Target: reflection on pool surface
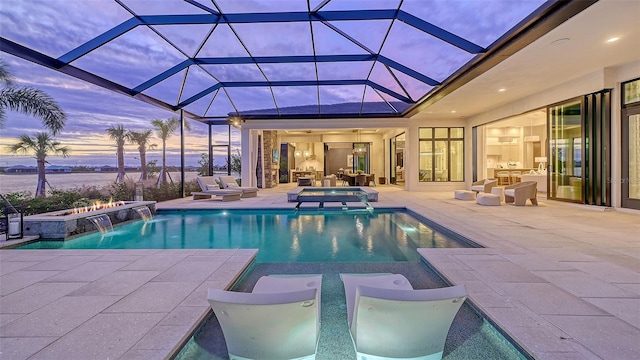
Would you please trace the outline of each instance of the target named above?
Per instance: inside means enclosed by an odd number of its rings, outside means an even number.
[[[424,219],[419,220],[408,212],[399,210],[302,212],[289,210],[276,211],[264,210],[235,210],[231,211],[213,210],[193,210],[189,211],[159,211],[154,219],[148,222],[135,222],[116,227],[112,233],[103,235],[96,233],[65,241],[40,241],[24,245],[21,249],[137,249],[238,248],[259,248],[257,262],[333,262],[356,261],[417,261],[419,257],[416,248],[435,248],[474,247],[474,244],[440,228]]]

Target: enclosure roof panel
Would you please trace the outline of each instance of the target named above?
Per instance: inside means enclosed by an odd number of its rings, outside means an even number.
[[[2,7],[1,50],[109,89],[174,111],[185,110],[188,116],[201,121],[231,117],[264,118],[297,118],[402,116],[457,77],[561,7],[557,1],[529,0],[498,0],[487,2],[472,0],[445,1],[401,0],[291,0],[273,1],[191,0],[151,1],[130,0],[52,1],[21,0]]]

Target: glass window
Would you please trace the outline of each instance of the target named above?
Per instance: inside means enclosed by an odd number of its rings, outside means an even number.
[[[422,139],[429,139],[433,137],[433,129],[431,128],[419,128],[419,138]]]
[[[628,117],[629,121],[629,125],[628,139],[629,143],[628,166],[628,172],[629,174],[628,179],[625,180],[629,187],[628,198],[640,200],[640,114],[636,114]]]
[[[464,147],[463,141],[457,140],[452,140],[450,143],[450,162],[451,166],[450,177],[450,181],[464,181]]]
[[[419,157],[419,182],[428,182],[464,181],[464,128],[419,128],[419,148],[420,152]]]
[[[441,139],[442,138],[448,138],[448,128],[435,128],[435,138]]]
[[[464,129],[462,128],[451,128],[450,130],[451,134],[450,136],[451,138],[455,138],[462,139],[464,136]]]
[[[626,105],[637,102],[640,102],[640,79],[636,79],[625,83],[623,83],[623,105]]]
[[[433,141],[426,141],[420,140],[420,148],[419,165],[420,163],[419,172],[419,182],[433,181]]]

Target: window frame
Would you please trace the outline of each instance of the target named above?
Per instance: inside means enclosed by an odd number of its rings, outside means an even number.
[[[464,139],[465,133],[465,128],[460,126],[452,127],[418,127],[418,181],[420,183],[465,182],[465,161],[464,152],[466,143]],[[436,154],[433,152],[436,142],[446,141],[447,156],[446,165],[446,180],[436,180]],[[452,143],[462,142],[462,152],[461,156],[462,164],[462,180],[451,180],[452,158],[451,153]],[[429,180],[426,175],[422,176],[422,170],[420,164],[423,156],[429,156],[421,154],[421,151],[423,142],[430,142],[432,151],[431,156],[431,169],[423,169],[431,172]],[[436,137],[436,129],[446,129],[447,137]],[[421,137],[422,129],[430,129],[431,137]],[[452,137],[452,129],[461,129],[461,137]]]

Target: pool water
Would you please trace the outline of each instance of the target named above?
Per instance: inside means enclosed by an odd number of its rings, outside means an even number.
[[[95,233],[64,241],[40,241],[24,245],[19,249],[179,249],[202,248],[214,249],[243,248],[258,248],[257,262],[338,262],[415,261],[420,260],[416,248],[436,248],[473,247],[474,244],[423,219],[418,219],[408,212],[396,210],[318,211],[307,212],[288,210],[277,211],[261,210],[190,210],[186,211],[158,211],[154,219],[148,222],[138,221],[115,227],[113,232],[107,234]]]

